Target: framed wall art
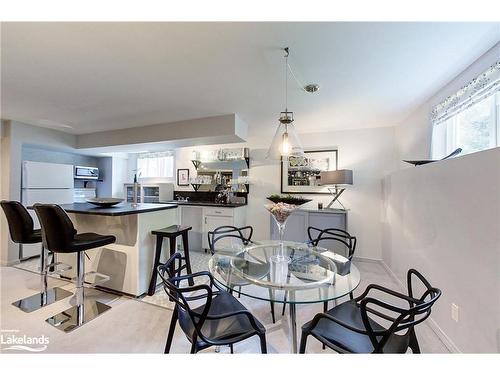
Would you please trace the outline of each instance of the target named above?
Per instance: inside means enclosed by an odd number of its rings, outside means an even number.
[[[325,171],[338,170],[338,150],[334,149],[328,149],[324,150],[317,149],[304,151],[304,156],[298,157],[291,156],[287,158],[282,158],[281,163],[281,193],[300,194],[330,194],[328,187],[319,185],[320,172]]]

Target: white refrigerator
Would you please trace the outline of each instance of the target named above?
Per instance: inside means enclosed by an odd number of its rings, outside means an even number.
[[[74,202],[74,184],[73,165],[27,161],[22,161],[22,167],[21,202],[27,207],[37,203],[67,204]],[[30,244],[26,245],[21,245],[21,259],[32,257],[40,254],[40,244]],[[38,220],[33,210],[28,210],[33,219],[35,224],[35,228],[40,228]]]

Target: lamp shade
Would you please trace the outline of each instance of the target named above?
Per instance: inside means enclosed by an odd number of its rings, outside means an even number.
[[[288,124],[280,123],[277,129],[270,146],[266,156],[267,159],[275,160],[279,160],[283,157],[286,158],[290,156],[304,156],[304,151],[302,145],[297,135],[293,124]]]
[[[340,170],[320,172],[320,185],[343,185],[347,184],[352,185],[353,183],[353,174],[352,170],[343,169]]]

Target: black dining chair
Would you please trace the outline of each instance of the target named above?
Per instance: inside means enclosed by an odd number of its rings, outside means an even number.
[[[314,227],[308,227],[307,231],[309,239],[309,243],[313,246],[318,246],[321,242],[332,241],[344,246],[347,251],[345,255],[348,261],[344,266],[347,269],[337,270],[341,274],[347,274],[350,270],[350,264],[354,255],[356,248],[357,242],[357,238],[346,231],[336,228],[331,228],[321,229]],[[352,291],[349,295],[351,299],[354,299]]]
[[[410,269],[407,274],[408,295],[371,283],[366,289],[363,294],[356,298],[343,303],[331,309],[325,313],[319,313],[310,321],[303,325],[299,353],[305,353],[307,338],[311,335],[328,347],[340,353],[406,353],[409,347],[415,353],[421,353],[415,331],[415,326],[424,321],[430,316],[431,308],[441,295],[441,291],[433,286],[416,270]],[[415,278],[423,285],[418,289],[424,291],[417,297],[413,282]],[[384,296],[384,300],[376,298],[372,295],[372,290]],[[386,300],[399,301],[397,305]]]
[[[321,229],[314,227],[310,226],[307,231],[309,239],[309,243],[316,247],[320,242],[329,240],[330,241],[335,241],[345,246],[347,250],[346,258],[351,261],[354,255],[356,248],[357,242],[357,238],[346,231],[336,228],[331,228]]]
[[[231,294],[219,288],[214,282],[213,276],[209,272],[204,271],[186,275],[181,275],[181,270],[185,268],[182,264],[183,259],[181,253],[175,253],[166,263],[158,266],[158,273],[163,282],[164,289],[171,300],[175,301],[175,307],[172,316],[164,353],[169,353],[177,321],[191,344],[191,355],[212,346],[218,346],[229,345],[233,354],[233,344],[256,335],[260,338],[261,353],[267,353],[265,330],[264,326]],[[193,286],[188,285],[188,281],[195,281]],[[191,305],[202,302],[199,306],[195,307]]]
[[[252,243],[253,227],[251,226],[238,227],[232,226],[221,226],[208,233],[208,241],[211,254],[213,255],[219,250],[216,250],[216,243],[223,240],[236,240],[237,244],[240,244],[246,246]],[[242,286],[249,285],[248,281],[242,278],[237,275],[231,274],[231,285],[238,288],[238,297],[240,297]],[[256,274],[260,274],[262,278],[269,276],[269,266],[265,264],[252,263],[252,266]],[[238,248],[234,249],[230,246],[226,246],[223,252],[233,255],[242,249]],[[272,322],[275,323],[274,303],[270,300]],[[270,299],[272,295],[270,290]]]
[[[357,238],[346,231],[335,228],[330,228],[322,229],[310,226],[307,230],[309,241],[306,242],[313,246],[318,246],[321,242],[332,241],[344,246],[347,250],[346,257],[348,261],[344,266],[347,269],[338,270],[339,274],[347,274],[350,270],[350,263],[352,260],[357,244]],[[328,309],[328,301],[323,302],[323,310],[325,313]],[[282,315],[285,313],[286,304],[283,304]],[[355,297],[351,291],[348,296],[352,299]],[[336,267],[339,267],[338,263]]]

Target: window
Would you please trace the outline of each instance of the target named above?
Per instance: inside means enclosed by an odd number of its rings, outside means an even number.
[[[158,153],[150,153],[140,154],[137,159],[137,167],[139,171],[141,178],[173,178],[174,160],[174,156],[173,152],[160,152]]]
[[[432,157],[438,160],[458,148],[462,148],[462,154],[467,154],[495,147],[500,146],[500,91],[500,63],[497,63],[454,95],[448,98],[442,103],[435,107],[431,116],[433,123],[432,146]]]

